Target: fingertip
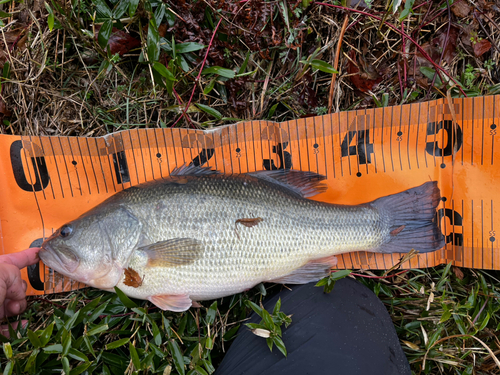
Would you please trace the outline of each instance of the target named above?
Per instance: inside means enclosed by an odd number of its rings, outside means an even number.
[[[36,247],[37,248],[31,248],[21,251],[13,253],[0,256],[0,263],[4,263],[11,264],[15,266],[20,269],[24,268],[28,266],[36,264],[40,259],[38,255],[40,248]]]
[[[19,306],[19,310],[18,314],[24,313],[23,312],[26,310],[27,306],[27,302],[25,298],[24,300],[20,301]]]
[[[20,301],[9,301],[6,306],[7,314],[8,316],[17,315],[20,313]]]
[[[38,254],[41,249],[40,247],[33,247],[35,248],[30,248],[25,250],[24,252],[26,253],[28,260],[29,264],[27,265],[31,265],[36,263],[41,260],[40,259],[38,255]]]
[[[18,315],[25,311],[25,310],[27,306],[27,302],[24,298],[24,300],[17,301],[19,300],[13,300],[9,301],[6,305],[7,315],[9,316],[13,316]]]

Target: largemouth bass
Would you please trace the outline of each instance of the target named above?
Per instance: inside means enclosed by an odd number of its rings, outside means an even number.
[[[345,206],[313,201],[307,198],[325,190],[324,177],[314,173],[285,170],[266,171],[240,175],[222,175],[208,168],[185,166],[173,171],[168,179],[134,186],[116,194],[77,219],[64,225],[43,243],[40,257],[46,265],[73,279],[104,290],[112,290],[116,286],[131,297],[149,300],[163,310],[186,311],[197,301],[219,298],[247,290],[261,282],[293,283],[297,284],[316,281],[328,275],[336,260],[335,255],[358,250],[388,253],[415,250],[422,252],[434,251],[444,246],[444,239],[434,219],[440,195],[436,182],[429,182],[409,190],[356,206]]]

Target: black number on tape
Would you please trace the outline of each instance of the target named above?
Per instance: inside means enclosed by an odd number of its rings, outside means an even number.
[[[44,289],[44,284],[40,277],[40,262],[37,262],[36,264],[28,266],[27,269],[28,278],[29,282],[33,289],[41,291],[45,290]],[[33,247],[39,247],[43,243],[43,239],[42,238],[38,238],[30,244],[30,248]]]
[[[29,192],[36,191],[40,191],[47,187],[50,179],[44,157],[32,157],[26,159],[31,160],[33,173],[35,178],[35,183],[31,184],[28,180],[22,162],[24,157],[20,154],[23,147],[22,141],[19,140],[12,143],[10,149],[10,153],[11,163],[16,183],[22,189]]]
[[[192,164],[196,166],[201,166],[210,160],[213,156],[215,152],[215,148],[211,148],[209,149],[204,149],[199,153],[197,157],[196,157],[192,160]]]
[[[429,140],[426,145],[426,150],[430,155],[439,156],[450,156],[461,148],[463,140],[462,132],[461,128],[457,123],[455,127],[453,125],[453,121],[445,120],[437,123],[433,122],[428,123],[427,128],[427,139]],[[446,144],[443,144],[439,147],[437,135],[440,130],[445,131],[447,136],[445,139]]]
[[[357,155],[359,159],[359,164],[371,164],[371,156],[374,152],[373,145],[370,141],[370,129],[365,129],[367,130],[350,131],[346,134],[341,144],[341,156],[344,157],[352,155]],[[356,137],[355,144],[351,146],[351,144]]]
[[[130,182],[130,178],[128,166],[125,153],[124,151],[120,151],[120,152],[112,154],[112,155],[114,166],[117,182],[118,184]]]
[[[205,135],[199,134],[192,134],[184,136],[181,143],[183,148],[194,148],[200,145],[202,149],[200,153],[195,157],[192,160],[190,164],[197,166],[201,166],[206,163],[214,156],[215,152],[214,143],[211,137]]]
[[[448,219],[450,226],[452,225],[455,226],[455,231],[457,226],[462,228],[463,224],[463,219],[461,215],[457,212],[451,209],[447,208],[442,208],[437,211],[437,223],[441,222],[441,219],[445,217]],[[444,233],[446,243],[450,243],[454,245],[461,246],[463,245],[463,233],[456,233],[455,234],[453,230],[450,234]],[[445,224],[440,227],[444,230],[445,229],[450,229]]]
[[[290,153],[284,150],[288,145],[288,141],[283,143],[278,143],[278,145],[272,147],[272,152],[277,155],[280,161],[279,167],[277,167],[272,159],[263,159],[263,165],[266,170],[290,169],[292,168],[292,157]]]

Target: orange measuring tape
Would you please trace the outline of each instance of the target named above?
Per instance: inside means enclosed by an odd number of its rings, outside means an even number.
[[[187,129],[138,129],[118,132],[100,138],[21,136],[0,135],[0,254],[16,252],[32,246],[37,246],[56,229],[121,190],[151,180],[160,180],[176,167],[185,164],[208,165],[223,173],[230,174],[282,168],[316,172],[326,176],[327,191],[312,199],[339,204],[359,204],[414,187],[431,180],[437,181],[443,197],[436,214],[446,241],[446,247],[433,253],[420,254],[401,265],[406,268],[428,267],[450,262],[458,266],[487,269],[500,269],[500,249],[496,231],[500,229],[500,195],[497,188],[500,184],[500,136],[497,132],[500,109],[500,95],[452,100],[456,123],[445,100],[391,107],[353,111],[276,123],[267,121],[250,121],[203,131]],[[42,294],[72,290],[83,286],[39,264],[22,272],[28,283],[28,294]],[[380,254],[357,252],[339,256],[338,268],[387,269],[397,263],[403,254]]]

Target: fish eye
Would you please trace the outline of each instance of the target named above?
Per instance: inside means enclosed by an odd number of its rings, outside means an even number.
[[[62,238],[66,238],[71,235],[71,234],[73,230],[72,226],[68,224],[61,226],[60,234]]]

